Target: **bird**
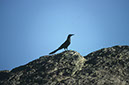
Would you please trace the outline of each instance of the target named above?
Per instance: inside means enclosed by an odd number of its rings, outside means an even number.
[[[65,42],[57,49],[49,53],[50,54],[52,54],[58,51],[59,50],[64,48],[65,51],[67,49],[68,51],[68,46],[69,46],[71,42],[71,38],[70,40],[71,36],[75,35],[73,34],[69,34]]]

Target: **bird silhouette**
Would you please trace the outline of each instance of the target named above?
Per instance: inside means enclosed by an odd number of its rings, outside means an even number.
[[[55,50],[48,54],[52,54],[58,51],[59,50],[64,48],[64,50],[69,48],[67,47],[69,46],[71,42],[71,38],[70,40],[71,36],[75,35],[73,34],[69,34],[66,40],[59,48]]]

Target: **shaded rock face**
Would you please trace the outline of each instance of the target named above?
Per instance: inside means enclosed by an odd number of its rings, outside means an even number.
[[[59,54],[52,55],[48,56],[43,56],[38,59],[31,62],[27,64],[13,69],[14,70],[8,71],[0,71],[0,85],[129,85],[129,46],[113,46],[115,47],[106,48],[93,52],[86,56],[82,57],[78,52],[72,51],[66,51]]]
[[[104,48],[95,52],[93,52],[86,56],[84,57],[88,60],[87,61],[85,64],[86,68],[85,66],[84,70],[88,70],[90,71],[89,76],[91,76],[90,80],[93,81],[93,84],[98,85],[129,85],[129,46],[113,46],[115,47],[105,48]],[[86,73],[85,71],[82,72]]]
[[[62,81],[66,80],[70,78],[75,75],[77,71],[81,70],[83,66],[86,59],[83,57],[78,53],[74,51],[65,51],[65,52],[58,54],[50,56],[45,56],[41,57],[38,59],[31,62],[26,65],[18,67],[9,72],[10,76],[5,80],[0,82],[4,85],[55,85],[61,82]]]

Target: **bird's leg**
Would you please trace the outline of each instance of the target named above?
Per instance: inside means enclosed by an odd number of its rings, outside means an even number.
[[[66,48],[63,49],[66,51]]]
[[[66,48],[67,50],[68,52],[68,48]]]
[[[68,50],[68,48],[64,48],[66,49],[67,52]]]

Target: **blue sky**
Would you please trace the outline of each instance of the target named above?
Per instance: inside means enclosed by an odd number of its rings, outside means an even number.
[[[10,70],[15,67],[26,64],[31,61],[40,57],[41,56],[47,55],[52,51],[59,47],[66,39],[68,34],[72,33],[76,35],[72,37],[72,42],[70,46],[69,47],[70,50],[74,50],[78,52],[83,56],[87,55],[87,54],[100,49],[103,48],[110,47],[116,45],[129,45],[129,39],[128,41],[129,31],[129,0],[0,0],[0,70]],[[61,50],[56,53],[59,53],[63,51],[64,50]]]

